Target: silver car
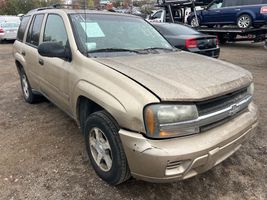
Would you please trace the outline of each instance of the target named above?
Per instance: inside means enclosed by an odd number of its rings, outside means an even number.
[[[19,28],[20,23],[20,19],[19,17],[11,16],[1,16],[0,19],[0,41],[5,40],[15,40],[17,36],[18,26]]]

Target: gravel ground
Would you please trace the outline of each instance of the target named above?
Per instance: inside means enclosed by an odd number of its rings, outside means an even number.
[[[235,154],[221,164],[206,173],[184,181],[168,184],[155,184],[138,181],[133,179],[117,187],[110,186],[98,178],[88,162],[81,133],[74,121],[52,104],[46,101],[38,104],[32,105],[25,103],[22,97],[19,80],[12,55],[12,44],[0,44],[0,153],[0,199],[6,200],[27,199],[55,200],[66,199],[81,200],[90,199],[114,199],[118,200],[129,199],[184,199],[218,199],[222,200],[235,199],[263,200],[267,199],[267,85],[267,51],[263,49],[263,44],[230,44],[223,46],[220,59],[237,64],[251,71],[254,75],[256,88],[255,102],[260,106],[260,122],[256,136],[249,141]]]

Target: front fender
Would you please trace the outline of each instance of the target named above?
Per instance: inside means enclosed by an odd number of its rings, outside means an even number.
[[[75,86],[71,99],[71,103],[75,119],[78,120],[78,114],[77,105],[79,97],[81,96],[85,97],[94,102],[106,110],[110,114],[111,114],[121,127],[122,127],[138,132],[145,132],[144,125],[142,115],[142,110],[145,103],[139,101],[136,97],[135,93],[136,92],[132,91],[133,95],[130,93],[125,93],[117,89],[118,93],[112,93],[107,90],[85,80],[80,80]],[[122,95],[118,95],[119,92]]]
[[[80,80],[76,85],[72,97],[73,106],[72,106],[75,112],[74,111],[76,119],[77,118],[77,114],[76,107],[79,96],[83,96],[95,102],[109,112],[112,116],[116,116],[118,112],[119,113],[122,114],[127,112],[127,111],[123,104],[114,96],[107,91],[89,82],[84,80]]]

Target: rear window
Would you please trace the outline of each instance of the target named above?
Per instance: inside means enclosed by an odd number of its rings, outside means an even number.
[[[19,27],[19,23],[15,22],[9,22],[5,23],[0,23],[0,26],[3,28],[18,28]]]
[[[154,25],[155,27],[161,34],[166,35],[195,35],[200,33],[191,28],[183,25],[171,24],[165,25],[157,24],[159,25]]]
[[[21,23],[18,30],[17,39],[19,41],[23,41],[24,34],[30,18],[30,16],[24,16],[22,19]]]

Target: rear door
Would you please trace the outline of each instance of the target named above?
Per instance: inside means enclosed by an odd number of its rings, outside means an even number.
[[[62,109],[68,113],[70,113],[69,98],[69,72],[71,68],[71,64],[70,62],[60,58],[55,58],[43,57],[39,54],[36,58],[43,62],[38,63],[39,67],[39,71],[40,83],[41,90],[45,95]],[[48,14],[45,25],[44,30],[42,37],[42,42],[54,42],[58,43],[64,47],[69,49],[68,40],[68,36],[63,19],[60,15],[56,14]]]
[[[38,72],[37,74],[38,68],[38,51],[37,49],[40,42],[39,43],[40,36],[40,32],[43,24],[44,14],[38,14],[33,16],[26,36],[26,44],[21,51],[21,53],[24,57],[27,63],[26,72],[27,75],[32,87],[33,88],[38,90],[39,89],[39,85]]]
[[[236,17],[238,12],[242,9],[243,3],[242,5],[243,0],[224,0],[222,7],[222,17],[225,22],[230,23],[236,23],[237,19]]]

